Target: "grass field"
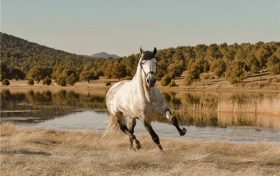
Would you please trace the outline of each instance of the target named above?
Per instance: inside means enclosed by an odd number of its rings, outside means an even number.
[[[165,86],[166,87],[161,86],[160,81],[157,81],[156,85],[160,90],[165,91],[175,91],[173,92],[181,91],[196,90],[200,90],[230,91],[273,91],[280,92],[280,75],[273,75],[267,72],[263,72],[265,73],[260,73],[249,76],[241,82],[236,84],[232,84],[224,78],[206,79],[206,77],[213,76],[213,73],[205,73],[201,74],[199,81],[194,81],[191,85],[187,86],[184,83],[184,76],[179,77],[174,80],[177,86],[173,87]],[[106,79],[102,77],[98,80],[94,80],[89,83],[84,81],[78,82],[73,86],[69,85],[65,87],[60,86],[54,82],[49,86],[42,85],[42,80],[40,83],[36,83],[32,86],[28,85],[28,81],[26,80],[14,81],[16,80],[10,80],[10,86],[2,86],[2,82],[0,82],[0,90],[5,89],[9,89],[13,91],[20,91],[39,90],[43,91],[45,90],[58,91],[64,89],[70,90],[74,90],[80,93],[91,91],[97,92],[98,93],[103,94],[111,87],[105,85],[110,81],[111,85],[122,80],[116,79]]]
[[[237,175],[241,176],[262,175],[280,175],[280,149],[279,144],[269,144],[265,142],[255,142],[239,144],[221,141],[181,140],[165,139],[161,141],[165,151],[160,153],[147,134],[142,134],[139,138],[142,145],[142,149],[136,152],[129,149],[127,137],[119,137],[112,140],[101,140],[101,135],[90,131],[57,131],[46,129],[33,129],[15,125],[8,123],[4,123],[0,125],[1,135],[0,142],[1,140],[0,158],[1,164],[0,175],[88,175]]]

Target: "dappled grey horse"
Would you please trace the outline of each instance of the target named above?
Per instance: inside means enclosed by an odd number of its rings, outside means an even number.
[[[155,56],[157,52],[157,48],[154,48],[153,52],[148,51],[144,51],[140,48],[141,57],[138,63],[137,70],[132,80],[118,82],[109,89],[106,95],[106,104],[111,117],[110,124],[114,122],[118,125],[122,132],[128,135],[130,139],[130,144],[133,149],[135,144],[136,149],[142,148],[134,133],[134,128],[136,124],[136,118],[142,121],[145,127],[150,134],[153,140],[158,146],[161,151],[162,147],[158,136],[153,129],[151,125],[151,122],[163,117],[165,117],[175,126],[178,131],[180,135],[185,135],[187,129],[179,127],[177,119],[171,115],[171,113],[164,100],[159,90],[155,87],[156,79],[155,72],[156,74],[156,66],[157,60]],[[107,127],[110,128],[110,125]]]

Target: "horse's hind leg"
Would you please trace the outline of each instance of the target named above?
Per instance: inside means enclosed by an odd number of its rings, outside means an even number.
[[[134,129],[136,125],[136,119],[134,118],[128,117],[127,123],[128,129],[133,135],[134,133]],[[134,139],[136,146],[136,148],[139,149],[141,148],[140,142],[138,141],[136,137],[135,136],[135,141]],[[132,147],[133,145],[133,141],[130,137],[130,143]]]
[[[130,139],[130,143],[132,148],[133,148],[133,141],[136,140],[137,140],[135,136],[135,135],[132,134],[127,127],[124,121],[124,117],[122,113],[123,112],[119,112],[116,114],[118,123],[122,132],[128,135]]]
[[[153,143],[156,143],[160,150],[163,151],[163,149],[160,143],[159,137],[158,136],[153,129],[150,123],[151,122],[144,121],[144,125],[146,129],[147,129],[151,136],[153,141],[155,142]]]

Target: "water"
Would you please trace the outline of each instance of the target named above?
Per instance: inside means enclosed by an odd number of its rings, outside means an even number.
[[[198,139],[217,140],[219,139],[224,140],[241,142],[254,141],[259,141],[280,142],[280,102],[279,93],[232,93],[228,92],[220,93],[207,93],[203,92],[189,93],[180,92],[174,93],[164,93],[165,99],[172,111],[178,118],[180,123],[187,127],[188,133],[178,139],[190,139],[194,138]],[[41,127],[68,130],[88,129],[100,132],[103,132],[108,123],[108,115],[105,104],[105,98],[103,94],[98,95],[87,93],[80,93],[63,91],[55,92],[45,91],[47,92],[34,92],[16,93],[5,90],[1,92],[1,121],[12,121],[20,124],[37,128]],[[168,123],[167,119],[163,118],[152,124],[155,130],[160,137],[173,138],[178,138],[178,133],[174,127]],[[136,129],[136,133],[147,133],[140,121],[137,121]]]

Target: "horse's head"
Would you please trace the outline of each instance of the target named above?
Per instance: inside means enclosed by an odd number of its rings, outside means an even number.
[[[156,75],[155,77],[156,70],[156,66],[157,60],[155,56],[157,52],[157,50],[158,49],[154,48],[153,52],[148,51],[144,51],[141,47],[140,50],[141,56],[140,60],[140,64],[141,68],[145,75],[145,81],[148,87],[154,87],[154,86],[156,82]]]

